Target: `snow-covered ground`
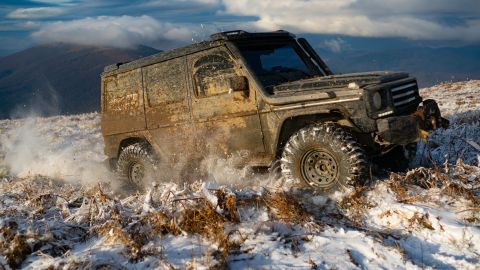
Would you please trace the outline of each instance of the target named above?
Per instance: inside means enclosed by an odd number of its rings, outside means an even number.
[[[253,175],[247,170],[238,170],[228,165],[228,160],[209,160],[210,176],[188,184],[154,183],[145,193],[126,196],[118,191],[114,178],[101,164],[104,158],[99,114],[92,114],[0,121],[0,268],[55,269],[99,268],[116,269],[202,269],[227,267],[234,269],[378,269],[480,269],[480,170],[478,166],[480,137],[480,80],[442,85],[422,90],[422,95],[439,100],[442,110],[453,123],[449,129],[435,132],[428,143],[421,143],[414,163],[428,166],[415,168],[404,174],[392,174],[386,179],[375,179],[369,187],[324,197],[302,190],[282,188],[282,181],[274,174]]]

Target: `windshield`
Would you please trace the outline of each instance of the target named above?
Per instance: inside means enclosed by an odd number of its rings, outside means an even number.
[[[275,86],[283,83],[312,77],[318,74],[318,72],[314,70],[314,68],[306,64],[292,43],[282,43],[280,44],[238,44],[239,50],[249,66],[259,79],[267,91],[271,92],[271,89]]]

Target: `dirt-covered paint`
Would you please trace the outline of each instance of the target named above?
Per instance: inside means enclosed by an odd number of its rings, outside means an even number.
[[[419,123],[426,121],[416,80],[405,73],[393,72],[377,72],[333,75],[315,52],[309,49],[305,41],[299,42],[292,34],[282,31],[252,34],[242,31],[213,34],[211,40],[136,60],[132,62],[107,66],[102,76],[102,131],[105,141],[105,154],[114,161],[122,148],[139,141],[148,142],[165,164],[173,164],[181,160],[197,160],[206,155],[230,156],[240,152],[248,153],[242,163],[268,166],[279,157],[282,149],[292,134],[310,124],[326,122],[332,122],[345,128],[371,153],[377,153],[397,144],[405,145],[419,140],[422,133],[417,131],[427,125]],[[249,54],[241,50],[256,44],[260,47],[283,42],[295,49],[299,58],[311,72],[300,79],[291,80],[289,76],[302,76],[302,71],[273,66],[269,74],[260,74]],[[390,128],[393,123],[401,123],[410,134],[403,134],[402,130]],[[284,82],[273,84],[269,80],[280,76]],[[440,114],[436,113],[430,121],[441,120]],[[419,134],[411,135],[412,130]],[[292,60],[282,59],[286,63]]]

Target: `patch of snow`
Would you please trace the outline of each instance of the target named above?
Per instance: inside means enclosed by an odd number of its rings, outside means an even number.
[[[480,212],[478,208],[480,169],[478,165],[480,155],[471,142],[480,144],[478,97],[480,93],[480,81],[446,84],[422,90],[422,94],[439,100],[442,112],[451,120],[451,128],[434,132],[427,143],[419,143],[418,164],[435,163],[437,168],[417,168],[403,175],[392,175],[387,179],[379,179],[363,190],[348,190],[326,197],[306,191],[286,188],[274,172],[267,174],[253,174],[251,170],[234,168],[232,159],[207,158],[202,165],[210,172],[205,178],[188,184],[157,182],[144,193],[121,195],[115,192],[115,179],[102,165],[104,157],[99,114],[90,114],[0,121],[0,268],[16,267],[30,269],[66,268],[162,269],[179,268],[206,269],[223,266],[233,269],[257,268],[336,269],[477,269],[480,264]],[[224,206],[226,196],[233,198],[238,217]],[[213,209],[206,219],[194,219],[209,209]],[[193,217],[194,223],[184,225]]]

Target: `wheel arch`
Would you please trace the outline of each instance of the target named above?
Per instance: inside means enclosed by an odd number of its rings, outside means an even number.
[[[336,110],[323,113],[319,113],[302,115],[294,116],[285,118],[281,124],[281,126],[279,129],[276,141],[275,156],[277,158],[281,157],[282,152],[284,147],[286,143],[293,134],[297,131],[311,124],[331,122],[336,123],[341,126],[346,128],[351,129],[355,127],[351,121],[346,118],[340,111],[336,111]]]
[[[117,158],[118,158],[122,150],[127,147],[136,143],[142,143],[146,144],[150,147],[152,147],[150,143],[145,137],[140,136],[137,136],[133,137],[129,137],[122,140],[119,144],[118,150],[117,153]]]

